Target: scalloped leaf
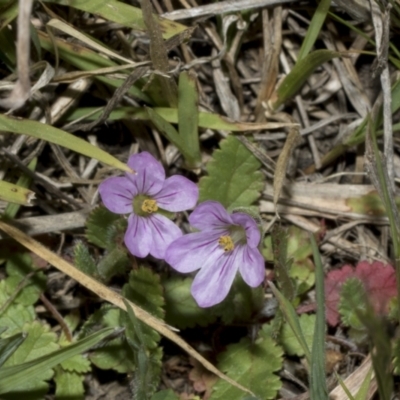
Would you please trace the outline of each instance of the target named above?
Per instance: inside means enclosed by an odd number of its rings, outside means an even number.
[[[163,288],[161,285],[159,276],[148,268],[140,267],[139,269],[131,271],[128,283],[123,286],[123,293],[125,297],[157,318],[163,319],[165,313],[163,308],[165,303],[163,295]],[[139,321],[146,343],[143,343],[147,349],[155,349],[161,338],[159,333],[143,323]]]
[[[103,205],[94,209],[89,215],[86,222],[86,236],[88,241],[104,249],[110,249],[110,236],[115,230],[117,223],[121,218],[120,216],[109,211]]]
[[[59,400],[83,400],[85,391],[83,383],[85,376],[74,372],[66,372],[60,368],[56,368],[56,373],[54,379],[56,386],[55,400]]]
[[[233,136],[229,136],[220,142],[220,149],[213,152],[213,158],[207,165],[208,176],[201,178],[199,184],[199,201],[212,200],[218,201],[228,209],[232,209],[240,206],[244,207],[252,205],[260,196],[260,192],[264,186],[264,179],[262,173],[259,171],[261,164],[255,156],[240,142]]]
[[[201,308],[198,306],[193,297],[190,290],[193,279],[189,278],[183,279],[177,276],[174,276],[163,282],[165,299],[165,306],[166,314],[165,319],[168,323],[181,329],[190,328],[197,325],[206,326],[212,323],[216,320],[216,316],[207,309]]]
[[[304,356],[304,352],[303,348],[299,343],[289,324],[284,324],[281,333],[280,338],[280,342],[284,348],[285,352],[289,355],[296,355],[300,357]],[[312,348],[316,317],[313,315],[302,314],[299,318],[300,327],[303,333],[304,338],[307,344],[310,349]]]
[[[239,343],[228,346],[227,350],[219,356],[218,368],[225,373],[231,378],[250,389],[260,399],[274,399],[281,386],[281,382],[279,377],[274,374],[282,368],[283,361],[282,357],[283,353],[281,348],[268,336],[263,334],[253,343],[250,339],[246,338],[242,339]],[[210,400],[243,400],[243,392],[224,381],[219,380],[214,387]]]
[[[21,304],[27,306],[35,304],[39,297],[46,287],[46,275],[32,266],[32,257],[27,253],[13,253],[8,259],[6,265],[6,270],[9,276],[6,280],[7,286],[7,293],[13,297],[18,289],[18,293],[14,299],[15,303]],[[25,279],[31,272],[36,272],[29,279]],[[20,283],[24,286],[19,287]]]
[[[5,309],[0,315],[0,328],[6,328],[6,331],[0,335],[2,337],[8,337],[20,332],[25,324],[32,322],[35,318],[35,313],[34,309],[32,305],[26,306],[20,304],[16,304],[12,302]],[[13,291],[8,287],[6,280],[2,280],[0,283],[0,307],[3,307],[6,302],[8,302],[10,297],[8,293]]]

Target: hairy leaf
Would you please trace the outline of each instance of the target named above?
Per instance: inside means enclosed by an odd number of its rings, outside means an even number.
[[[212,200],[218,201],[227,208],[232,209],[236,207],[250,206],[257,200],[264,185],[263,176],[259,170],[261,164],[255,156],[240,142],[234,136],[230,136],[220,142],[220,149],[213,152],[213,158],[207,165],[208,176],[201,178],[199,185],[200,194],[199,201]]]
[[[93,210],[88,217],[86,224],[86,236],[89,241],[94,244],[104,249],[108,249],[113,246],[110,242],[110,238],[111,234],[115,229],[117,223],[121,218],[119,215],[112,213],[102,206],[100,206]]]
[[[98,273],[95,262],[89,251],[88,247],[84,243],[80,241],[75,245],[74,250],[74,265],[87,275],[94,277],[98,279],[99,278]]]
[[[135,270],[130,273],[129,282],[123,288],[123,293],[126,298],[130,300],[156,317],[162,319],[164,316],[164,307],[163,289],[160,282],[159,276],[154,273],[148,268],[141,267],[137,270]],[[160,335],[153,329],[141,322],[138,323],[141,324],[143,333],[146,339],[146,348],[151,349],[155,349],[160,339]]]
[[[282,350],[269,336],[263,335],[253,343],[249,338],[244,338],[238,344],[229,345],[226,351],[220,355],[218,362],[219,369],[227,373],[228,376],[247,387],[261,399],[274,399],[281,386],[281,382],[279,378],[275,373],[282,368]],[[212,400],[241,400],[244,393],[220,379],[213,388],[213,392],[210,398]]]

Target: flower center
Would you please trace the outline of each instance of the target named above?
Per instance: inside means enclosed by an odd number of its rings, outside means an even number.
[[[245,229],[241,226],[237,225],[232,225],[228,227],[229,235],[224,235],[219,237],[218,244],[222,247],[225,252],[228,252],[234,250],[235,246],[240,245],[246,244],[247,241]]]
[[[133,210],[136,215],[143,217],[147,217],[154,213],[158,211],[158,206],[157,201],[145,195],[139,194],[133,199]]]
[[[158,210],[158,206],[156,200],[152,199],[147,199],[143,201],[141,208],[142,211],[149,214],[156,212]]]
[[[232,238],[228,235],[224,236],[222,236],[220,237],[218,242],[225,252],[231,251],[235,248]]]

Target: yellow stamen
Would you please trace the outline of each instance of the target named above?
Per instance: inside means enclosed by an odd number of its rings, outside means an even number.
[[[218,242],[221,247],[223,247],[223,248],[225,252],[232,251],[234,248],[234,244],[231,237],[228,235],[226,236],[222,236],[220,237]]]
[[[151,199],[147,199],[143,201],[141,208],[142,211],[150,214],[155,212],[158,210],[158,206],[156,200]]]

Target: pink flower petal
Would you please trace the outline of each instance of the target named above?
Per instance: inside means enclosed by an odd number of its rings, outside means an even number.
[[[231,216],[234,223],[243,227],[246,231],[247,245],[252,248],[256,248],[259,245],[261,237],[260,231],[254,219],[250,215],[243,213],[233,213]]]
[[[162,164],[155,159],[149,152],[143,152],[142,153],[131,155],[127,163],[129,167],[135,170],[135,174],[126,174],[126,176],[137,188],[137,192],[140,194],[145,194],[153,197],[156,194],[162,189],[165,178],[165,172]]]
[[[248,246],[243,246],[238,249],[236,257],[240,260],[239,263],[239,270],[244,280],[248,285],[252,287],[256,287],[260,285],[264,280],[265,276],[265,264],[264,259],[261,254],[257,248],[251,248]]]
[[[191,290],[193,296],[200,307],[210,307],[219,303],[225,299],[231,287],[239,266],[238,258],[234,257],[234,253],[222,253],[221,255],[214,263],[203,266],[194,279]]]
[[[99,186],[99,192],[102,200],[107,209],[117,214],[122,214],[131,213],[133,210],[132,202],[134,197],[137,193],[136,186],[126,177],[111,177],[102,182]]]
[[[165,180],[163,188],[154,197],[161,208],[173,212],[177,212],[187,210],[193,208],[197,202],[199,193],[197,185],[186,178],[182,176],[175,175]]]
[[[142,258],[146,257],[149,253],[153,242],[152,233],[148,223],[147,218],[138,216],[134,214],[131,214],[128,219],[128,227],[124,239],[126,245],[130,252],[135,256]]]
[[[227,225],[231,225],[233,222],[231,217],[221,204],[215,201],[207,201],[198,205],[189,217],[189,221],[192,226],[200,230],[203,230],[226,229]]]
[[[218,245],[219,233],[214,234],[209,232],[197,232],[195,233],[188,234],[173,242],[168,248],[165,255],[165,261],[171,265],[176,270],[182,273],[188,273],[204,267],[210,259],[215,261],[215,258],[220,256],[223,252],[222,248]]]
[[[163,259],[166,251],[169,245],[175,240],[181,237],[182,233],[179,227],[172,221],[166,217],[162,215],[158,214],[154,214],[146,219],[152,240],[150,251],[150,254],[156,258]]]

